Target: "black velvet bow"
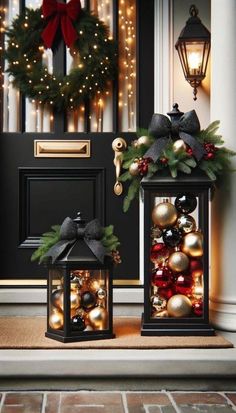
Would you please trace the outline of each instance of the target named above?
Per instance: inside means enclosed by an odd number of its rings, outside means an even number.
[[[63,222],[60,229],[60,240],[53,246],[49,250],[45,255],[45,257],[51,257],[53,263],[66,251],[68,247],[70,247],[79,239],[83,239],[92,252],[101,263],[103,263],[106,250],[101,241],[103,234],[103,229],[98,220],[99,219],[95,219],[86,224],[87,225],[83,228],[70,218],[68,216]]]
[[[167,116],[160,114],[153,114],[149,128],[149,132],[156,140],[144,155],[145,158],[151,158],[155,162],[157,161],[168,142],[170,138],[178,138],[178,137],[191,147],[193,154],[199,162],[204,154],[204,149],[201,144],[197,141],[193,135],[200,131],[200,123],[195,110],[191,110],[191,111],[184,113],[179,119],[175,120],[170,120]]]

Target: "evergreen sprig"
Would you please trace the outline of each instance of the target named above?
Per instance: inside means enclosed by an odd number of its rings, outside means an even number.
[[[43,105],[53,107],[59,111],[66,109],[72,110],[85,103],[85,100],[99,96],[107,87],[109,82],[114,79],[117,71],[117,58],[116,45],[115,41],[109,38],[109,29],[98,17],[85,10],[81,11],[79,18],[74,25],[78,34],[78,38],[70,50],[72,56],[76,58],[74,62],[75,66],[71,69],[70,73],[65,76],[57,74],[51,74],[43,63],[42,54],[44,51],[41,35],[46,23],[42,16],[42,12],[41,8],[35,9],[26,8],[25,11],[18,15],[10,27],[6,32],[8,40],[8,46],[5,54],[8,64],[7,71],[13,78],[13,85],[18,88],[25,96]],[[54,49],[57,45],[57,42],[55,42]]]
[[[231,159],[236,153],[223,146],[224,142],[222,137],[218,132],[220,121],[213,121],[205,130],[201,130],[195,138],[205,149],[209,144],[213,145],[214,156],[210,159],[207,158],[207,151],[199,162],[191,151],[182,150],[176,151],[174,148],[174,140],[170,137],[165,147],[156,162],[149,162],[147,176],[150,177],[164,169],[168,171],[173,178],[177,177],[179,172],[191,175],[193,170],[199,169],[205,172],[211,180],[215,181],[223,174],[227,171],[233,171],[231,163]],[[123,167],[125,171],[118,179],[122,182],[129,182],[127,193],[124,199],[123,206],[124,213],[128,210],[133,199],[137,196],[142,178],[141,174],[133,176],[129,171],[129,167],[135,162],[139,162],[153,143],[154,139],[145,129],[140,129],[137,133],[137,137],[142,136],[149,136],[149,141],[148,145],[137,145],[137,141],[134,141],[123,154]]]

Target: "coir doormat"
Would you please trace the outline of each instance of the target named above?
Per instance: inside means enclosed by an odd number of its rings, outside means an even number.
[[[0,349],[63,349],[70,348],[79,349],[162,349],[185,348],[229,348],[234,346],[220,335],[209,337],[172,337],[168,336],[158,337],[144,337],[140,335],[140,318],[132,317],[120,317],[114,319],[114,331],[117,337],[113,339],[91,341],[87,341],[65,344],[45,337],[46,321],[46,317],[0,317]]]

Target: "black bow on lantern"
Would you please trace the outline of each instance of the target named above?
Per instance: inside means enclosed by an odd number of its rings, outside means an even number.
[[[176,138],[178,137],[183,140],[186,144],[190,146],[192,150],[194,155],[198,161],[201,159],[205,152],[203,146],[191,135],[198,133],[200,130],[200,123],[195,110],[192,110],[183,114],[183,112],[178,111],[178,106],[179,105],[175,104],[172,111],[167,114],[171,117],[171,120],[166,116],[162,114],[153,114],[149,128],[149,132],[156,140],[144,155],[145,158],[151,158],[155,163],[165,147],[169,141],[169,138]]]
[[[74,221],[71,218],[67,217],[63,222],[60,229],[60,240],[53,246],[49,250],[45,255],[45,257],[52,257],[52,263],[54,263],[58,257],[70,247],[79,239],[83,239],[92,252],[101,263],[103,263],[106,250],[101,241],[103,234],[103,229],[97,218],[87,223],[85,227],[81,227]]]

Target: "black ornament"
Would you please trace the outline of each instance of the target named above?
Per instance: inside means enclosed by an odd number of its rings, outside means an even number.
[[[84,319],[80,316],[79,315],[75,315],[71,320],[71,329],[74,331],[82,331],[84,330],[86,326],[85,325]]]
[[[163,232],[163,240],[166,246],[169,247],[175,247],[180,243],[182,236],[180,231],[176,228],[169,228]]]
[[[96,296],[92,293],[88,291],[87,291],[83,293],[81,299],[81,304],[85,309],[89,309],[95,306],[96,302]]]
[[[180,212],[186,214],[188,214],[194,211],[197,205],[197,200],[195,196],[190,193],[182,193],[178,195],[177,196],[175,200],[175,206],[179,213]]]
[[[52,292],[51,297],[51,302],[53,306],[59,309],[61,309],[62,302],[62,298],[63,290],[61,289],[56,289],[56,290]]]

